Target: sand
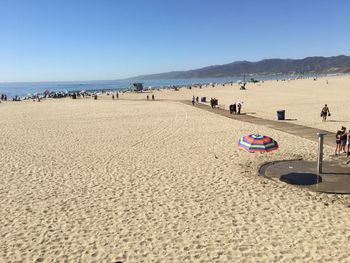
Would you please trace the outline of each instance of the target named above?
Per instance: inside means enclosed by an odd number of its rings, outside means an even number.
[[[257,176],[257,167],[266,161],[301,158],[315,161],[316,143],[262,126],[258,126],[228,119],[175,101],[182,98],[190,99],[191,94],[217,97],[224,104],[228,105],[232,98],[245,101],[243,110],[255,112],[259,116],[274,119],[276,108],[284,107],[296,123],[333,130],[343,123],[333,122],[322,123],[319,116],[320,107],[327,101],[335,120],[348,121],[347,111],[342,107],[349,95],[350,77],[336,77],[329,79],[332,91],[322,81],[302,80],[287,82],[266,82],[261,85],[248,85],[248,91],[237,91],[238,86],[176,91],[160,91],[155,93],[157,101],[144,101],[145,94],[138,95],[122,94],[122,100],[114,101],[107,97],[98,100],[86,99],[44,100],[40,102],[9,102],[0,104],[0,148],[0,262],[114,262],[118,260],[125,262],[201,262],[273,262],[277,261],[296,262],[349,262],[350,216],[347,197],[312,193],[283,183],[273,182]],[[237,148],[236,142],[241,135],[257,132],[271,136],[279,142],[280,150],[267,154],[250,154]],[[325,147],[326,159],[334,152],[332,147]],[[316,94],[317,82],[321,90]],[[263,99],[253,101],[261,95]]]

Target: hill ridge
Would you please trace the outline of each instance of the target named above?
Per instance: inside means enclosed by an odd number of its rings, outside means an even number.
[[[310,74],[315,73],[319,74],[336,73],[350,73],[350,56],[342,55],[327,57],[320,56],[306,57],[302,59],[282,59],[278,58],[264,59],[256,62],[246,61],[237,61],[225,64],[208,66],[197,69],[193,69],[184,71],[175,71],[153,74],[142,75],[130,78],[129,79],[137,80],[156,79],[178,79],[182,78],[186,79],[195,78],[226,77],[233,77],[240,76],[244,74],[264,75],[279,74],[304,74],[306,73]]]

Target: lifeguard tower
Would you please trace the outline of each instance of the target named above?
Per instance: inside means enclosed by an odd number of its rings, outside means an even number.
[[[133,90],[131,91],[138,92],[142,92],[143,90],[143,83],[138,82],[134,82],[136,83],[133,83],[131,89]]]

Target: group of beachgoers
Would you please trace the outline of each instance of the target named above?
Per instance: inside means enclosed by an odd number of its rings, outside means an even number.
[[[112,93],[112,100],[116,99],[114,98],[119,99],[119,92],[116,92],[116,94]]]
[[[342,154],[346,154],[348,158],[349,156],[350,158],[350,129],[347,133],[347,131],[346,127],[342,126],[340,130],[337,131],[336,136],[336,143],[335,156],[341,155]],[[350,163],[350,161],[347,162]]]
[[[154,102],[155,98],[154,94],[152,94],[151,98]],[[149,95],[146,96],[147,101],[149,101]]]
[[[8,99],[6,94],[1,94],[1,97],[0,102],[3,101],[7,101]],[[16,95],[17,96],[12,97],[12,99],[10,100],[15,101],[21,101],[21,98],[20,97]]]
[[[230,105],[229,104],[229,108],[230,114],[241,114],[242,104],[241,102],[235,102]],[[216,108],[214,107],[218,106],[218,100],[215,98],[211,98],[210,100],[210,104],[211,108]],[[193,96],[191,101],[193,106],[195,106],[195,104],[199,102],[199,97],[197,96],[198,97]]]
[[[241,111],[242,105],[239,101],[238,103],[234,103],[229,106],[230,114],[241,114]]]
[[[1,101],[7,101],[7,95],[5,94],[1,94]]]
[[[218,106],[218,99],[214,98],[211,98],[210,101],[211,108],[214,108]]]
[[[341,154],[345,154],[349,159],[350,155],[350,129],[348,132],[346,128],[347,127],[342,126],[341,129],[336,132],[336,143],[335,156],[340,156]],[[320,115],[322,117],[322,121],[326,121],[327,117],[331,116],[331,113],[326,103],[325,105],[322,109]],[[350,159],[347,163],[348,164],[350,163]]]

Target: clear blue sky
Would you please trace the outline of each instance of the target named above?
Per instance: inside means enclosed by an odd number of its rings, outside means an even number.
[[[350,55],[350,1],[328,0],[258,0],[252,1],[216,0],[46,0],[0,0],[0,82],[13,81],[43,81],[116,79],[143,74],[190,69],[242,60],[255,61],[266,58],[300,58],[317,55],[328,56],[343,54]]]

